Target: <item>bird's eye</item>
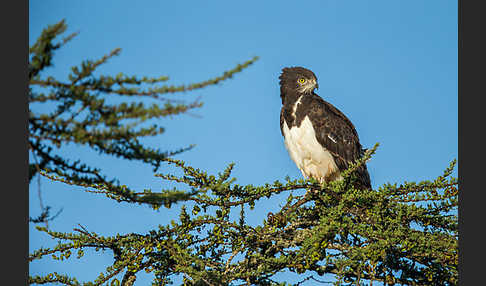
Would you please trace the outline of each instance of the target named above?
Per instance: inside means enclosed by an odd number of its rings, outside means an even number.
[[[298,82],[301,84],[304,84],[306,80],[304,78],[300,78],[299,80],[298,78]]]

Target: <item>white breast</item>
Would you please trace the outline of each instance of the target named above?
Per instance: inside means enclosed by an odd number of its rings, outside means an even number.
[[[285,140],[285,144],[290,156],[302,173],[305,178],[311,177],[317,179],[322,182],[325,180],[334,179],[342,179],[338,172],[338,169],[332,156],[327,149],[320,145],[316,138],[314,129],[311,122],[306,115],[299,128],[295,126],[289,129],[287,124],[284,120],[283,128],[283,132]]]

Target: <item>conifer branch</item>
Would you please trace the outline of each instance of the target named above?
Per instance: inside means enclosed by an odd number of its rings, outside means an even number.
[[[202,81],[185,85],[158,85],[169,80],[168,76],[149,77],[145,76],[128,76],[123,73],[115,75],[95,75],[95,71],[114,57],[120,55],[121,49],[117,48],[98,59],[82,61],[80,65],[73,66],[66,83],[51,76],[41,77],[47,68],[53,65],[54,53],[79,33],[73,33],[58,42],[54,41],[67,30],[67,23],[63,20],[44,29],[38,39],[29,49],[29,142],[33,156],[38,157],[40,161],[29,166],[29,182],[38,172],[42,175],[55,174],[55,179],[72,185],[86,186],[91,185],[103,185],[105,194],[109,197],[121,201],[147,203],[157,208],[162,204],[169,205],[180,200],[187,200],[192,193],[169,191],[153,196],[149,194],[135,198],[134,191],[120,184],[117,178],[108,179],[102,172],[101,168],[83,163],[81,159],[74,161],[54,152],[69,144],[88,147],[93,151],[127,160],[140,161],[153,167],[155,173],[163,161],[178,154],[192,149],[194,145],[171,151],[165,151],[147,146],[140,141],[144,137],[160,135],[166,130],[156,124],[147,125],[148,121],[166,117],[185,114],[193,109],[203,107],[198,98],[188,103],[162,95],[196,90],[225,81],[254,63],[259,58],[255,57],[226,71],[221,75]],[[133,102],[107,103],[108,96],[132,97],[136,100],[146,100]],[[56,105],[51,112],[40,111],[32,105],[41,105],[47,103]],[[146,104],[151,98],[164,101],[163,106],[158,103]]]

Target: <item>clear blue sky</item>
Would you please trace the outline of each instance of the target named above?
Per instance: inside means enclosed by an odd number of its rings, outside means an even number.
[[[318,94],[344,112],[354,124],[365,147],[371,147],[378,141],[381,145],[368,166],[374,188],[388,182],[416,181],[436,178],[458,154],[457,37],[457,0],[377,1],[140,1],[29,1],[29,43],[33,44],[43,28],[66,18],[69,33],[79,31],[79,35],[55,55],[53,68],[48,73],[65,80],[70,67],[86,59],[96,59],[120,46],[122,53],[100,68],[99,73],[114,75],[121,71],[129,75],[170,76],[170,84],[186,84],[211,78],[255,56],[261,57],[254,65],[221,84],[193,92],[179,94],[172,97],[190,101],[200,96],[205,105],[191,115],[162,119],[159,123],[166,128],[166,133],[146,141],[151,146],[170,150],[196,143],[196,148],[176,157],[211,173],[222,171],[230,161],[237,163],[233,173],[239,184],[261,184],[290,177],[301,178],[300,172],[290,159],[284,146],[279,127],[280,102],[278,80],[281,69],[287,66],[304,66],[314,71],[319,81]],[[65,208],[60,216],[50,223],[51,230],[70,231],[79,223],[103,235],[135,232],[144,233],[178,216],[177,207],[156,212],[147,207],[117,203],[74,187],[50,182],[42,177],[41,184],[44,203],[53,207],[53,212]],[[107,175],[119,177],[122,183],[137,189],[150,188],[156,190],[168,185],[154,177],[150,167],[98,155],[69,145],[61,154],[99,164]],[[30,264],[31,275],[54,271],[76,275],[80,281],[94,280],[101,270],[113,261],[110,251],[103,255],[92,255],[88,252],[84,259],[62,263],[47,258]],[[56,242],[39,233],[30,224],[29,252],[42,246],[54,246]],[[254,219],[255,224],[278,204],[279,197],[259,204]],[[36,182],[30,185],[30,212],[33,217],[40,212]],[[147,285],[150,275],[141,275],[135,285]],[[288,282],[296,281],[294,276],[282,274]],[[162,167],[160,172],[173,170]]]

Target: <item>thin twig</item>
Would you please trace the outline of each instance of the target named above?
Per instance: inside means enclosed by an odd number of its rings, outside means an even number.
[[[29,144],[29,146],[32,152],[35,163],[35,165],[37,170],[38,192],[37,190],[39,201],[40,207],[42,212],[45,210],[42,198],[41,189],[41,180],[39,164],[34,150],[31,144]],[[45,223],[47,229],[49,228],[48,224],[48,220],[46,218]]]

